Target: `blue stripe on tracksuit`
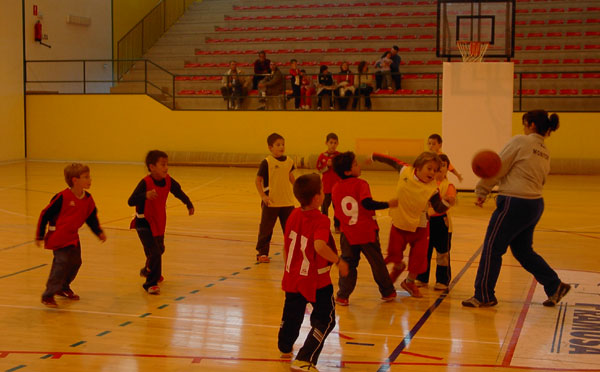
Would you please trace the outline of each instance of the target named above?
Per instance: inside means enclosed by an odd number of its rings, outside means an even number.
[[[534,276],[537,281],[543,286],[546,294],[550,296],[556,292],[560,283],[557,273],[548,265],[544,259],[533,250],[533,235],[535,227],[541,217],[544,207],[543,198],[535,199],[527,199],[498,195],[497,200],[497,207],[491,217],[486,234],[475,282],[475,298],[483,302],[489,302],[495,299],[494,291],[502,263],[502,258],[509,245],[514,256],[523,267]]]

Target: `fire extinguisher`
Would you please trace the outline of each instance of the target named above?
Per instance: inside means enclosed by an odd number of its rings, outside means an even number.
[[[42,25],[39,19],[35,24],[34,27],[34,40],[44,46],[51,48],[51,46],[42,42],[43,37],[42,30]]]

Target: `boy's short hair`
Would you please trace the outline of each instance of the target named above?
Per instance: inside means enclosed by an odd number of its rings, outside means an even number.
[[[293,191],[294,195],[301,205],[303,207],[307,206],[311,204],[315,196],[321,192],[322,185],[321,180],[319,175],[315,173],[307,174],[298,177],[295,181],[293,187]]]
[[[350,151],[342,153],[335,156],[332,160],[332,165],[335,173],[342,178],[347,178],[348,176],[344,174],[346,171],[350,171],[353,163],[356,157],[354,153]]]
[[[150,171],[150,165],[156,165],[156,164],[160,159],[161,158],[167,158],[168,160],[168,156],[165,152],[158,150],[150,150],[146,156],[145,161],[148,171]]]
[[[336,134],[332,132],[332,133],[327,134],[326,138],[326,142],[327,142],[331,139],[333,139],[337,141],[339,141],[337,134]]]
[[[439,155],[433,152],[426,151],[426,152],[421,153],[415,160],[412,166],[416,169],[421,169],[428,162],[432,161],[438,164],[438,169],[441,165],[441,161]]]
[[[82,174],[91,172],[88,166],[80,163],[73,163],[68,165],[64,169],[64,174],[65,180],[69,187],[73,186],[72,178],[79,178]]]
[[[273,146],[275,142],[275,141],[280,140],[278,139],[284,140],[284,137],[277,133],[271,133],[267,138],[267,143],[269,147]]]
[[[450,161],[448,156],[445,154],[438,154],[438,156],[443,163],[444,161],[447,165],[448,166],[450,165]]]
[[[435,133],[431,135],[427,138],[430,139],[434,139],[440,144],[442,144],[442,138],[439,134]]]
[[[291,58],[290,63],[296,62],[297,63],[298,62],[297,59],[292,59]]]
[[[320,68],[320,73],[322,73],[326,70],[328,70],[328,66],[326,65],[321,65]]]

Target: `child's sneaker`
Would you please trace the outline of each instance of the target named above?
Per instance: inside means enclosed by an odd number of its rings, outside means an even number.
[[[268,263],[270,262],[270,258],[266,255],[261,255],[257,257],[257,261],[260,263]]]
[[[306,361],[294,360],[291,365],[291,370],[294,371],[306,371],[319,372],[315,365],[311,363]]]
[[[57,292],[56,295],[67,298],[71,300],[80,300],[80,296],[76,294],[71,290],[69,289],[70,290],[61,291]]]
[[[349,306],[349,300],[344,298],[336,297],[334,302],[340,306]]]
[[[481,307],[490,307],[494,306],[498,304],[498,302],[495,298],[491,300],[488,302],[482,302],[473,296],[473,297],[470,298],[466,300],[462,301],[462,305],[466,307],[476,307],[474,308]]]
[[[156,295],[160,294],[160,287],[158,286],[152,286],[147,289],[148,294]]]
[[[149,272],[145,267],[140,270],[140,276],[143,277],[147,277],[149,274]],[[158,281],[158,283],[162,283],[164,281],[164,277],[161,275]]]
[[[414,282],[417,287],[427,287],[428,285],[428,283],[427,282],[423,282],[419,280],[415,280]]]
[[[42,297],[41,302],[43,304],[48,307],[56,308],[58,306],[54,298],[55,297]]]
[[[387,296],[380,297],[382,298],[380,299],[386,302],[390,302],[394,301],[397,296],[397,294],[395,290],[394,292]]]
[[[401,287],[406,291],[413,297],[419,298],[423,297],[418,288],[414,282],[410,282],[405,279],[401,284]]]
[[[394,283],[406,268],[406,264],[403,261],[399,264],[394,266],[391,271],[389,275],[392,282],[393,283]]]
[[[570,291],[571,287],[570,285],[562,282],[559,285],[559,286],[554,294],[548,297],[548,299],[543,302],[543,305],[546,306],[550,307],[554,306],[559,303],[564,296]]]
[[[436,283],[434,287],[434,290],[443,290],[441,291],[448,289],[448,285],[441,283]]]

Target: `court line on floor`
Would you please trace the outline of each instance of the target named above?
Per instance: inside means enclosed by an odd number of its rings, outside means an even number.
[[[385,362],[378,368],[378,372],[387,372],[390,368],[390,363],[393,363],[397,359],[404,349],[408,347],[411,341],[426,322],[443,301],[469,268],[475,260],[480,254],[483,248],[482,244],[474,253],[469,260],[458,274],[453,280],[448,287],[424,313],[403,339],[399,345],[395,348]]]
[[[36,242],[33,240],[29,240],[31,241],[28,241],[11,246],[2,248],[0,248],[0,251],[3,251],[12,249],[16,248]]]
[[[1,276],[0,275],[0,279],[2,279],[20,274],[26,272],[34,270],[48,265],[46,264],[42,264],[33,267],[9,274]]]
[[[204,360],[226,361],[249,362],[258,362],[289,363],[289,359],[277,358],[252,358],[185,355],[148,354],[136,353],[129,353],[75,352],[70,351],[64,352],[60,351],[0,350],[0,358],[4,358],[11,354],[35,354],[51,355],[50,359],[60,359],[64,356],[99,356],[135,358],[185,359],[191,359],[191,363],[200,363]],[[585,372],[595,372],[600,371],[600,369],[551,368],[522,366],[506,366],[490,364],[451,363],[435,362],[392,362],[391,365],[398,366],[432,366],[466,368],[490,368],[519,369],[543,371],[562,371]],[[339,363],[342,369],[344,365],[376,365],[382,363],[377,361],[341,361],[337,362],[331,361],[328,363]],[[17,369],[25,367],[25,365],[21,365],[5,371],[14,371]]]
[[[503,359],[502,366],[505,367],[510,366],[516,347],[518,341],[530,306],[537,285],[537,281],[533,279],[531,284],[525,301],[522,308],[519,316],[515,325],[512,336],[509,342],[507,350]]]

